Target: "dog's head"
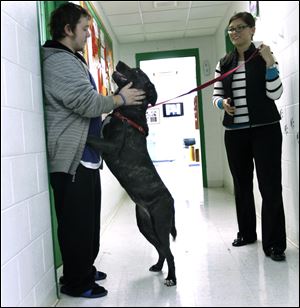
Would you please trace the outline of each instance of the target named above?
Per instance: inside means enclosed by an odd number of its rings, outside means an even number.
[[[155,87],[151,82],[147,75],[139,68],[131,68],[123,62],[119,61],[116,67],[116,71],[111,76],[118,86],[118,91],[117,89],[116,94],[126,85],[131,82],[133,83],[132,88],[140,89],[145,92],[146,98],[142,101],[146,105],[150,104],[154,106],[157,100],[157,93]]]

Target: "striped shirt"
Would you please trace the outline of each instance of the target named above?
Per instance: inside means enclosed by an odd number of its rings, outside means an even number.
[[[235,110],[233,117],[233,124],[229,129],[234,129],[245,128],[250,127],[250,122],[248,108],[247,104],[246,89],[246,73],[245,68],[244,61],[239,61],[237,65],[241,65],[241,67],[233,73],[232,84],[232,89],[233,97],[231,98],[234,102]],[[278,70],[278,64],[279,63],[275,62],[275,66],[267,69],[266,72],[266,96],[273,100],[279,99],[283,91],[283,89]],[[217,108],[223,109],[222,102],[224,98],[224,92],[223,85],[222,81],[217,81],[214,85],[214,90],[212,100],[213,105]],[[220,68],[220,62],[218,62],[215,73],[215,78],[219,77],[221,73]]]

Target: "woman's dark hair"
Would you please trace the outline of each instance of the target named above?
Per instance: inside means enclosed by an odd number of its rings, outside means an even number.
[[[65,37],[65,32],[64,28],[68,23],[70,25],[70,29],[74,32],[77,24],[82,16],[90,19],[91,17],[87,10],[80,6],[70,2],[69,2],[62,5],[52,12],[50,22],[50,33],[53,40],[58,40]]]
[[[246,12],[239,12],[231,17],[228,24],[229,26],[231,22],[237,19],[242,19],[250,28],[255,27],[255,20],[253,16],[250,13]]]

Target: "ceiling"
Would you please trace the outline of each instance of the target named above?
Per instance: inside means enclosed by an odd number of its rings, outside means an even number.
[[[213,35],[217,30],[233,1],[93,1],[95,7],[100,6],[106,17],[119,43],[127,43],[142,42],[156,40],[175,39],[209,35]]]

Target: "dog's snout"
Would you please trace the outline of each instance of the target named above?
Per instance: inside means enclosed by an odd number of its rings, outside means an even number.
[[[124,74],[127,71],[131,70],[131,69],[128,65],[121,61],[120,60],[117,64],[116,69],[119,72]]]

